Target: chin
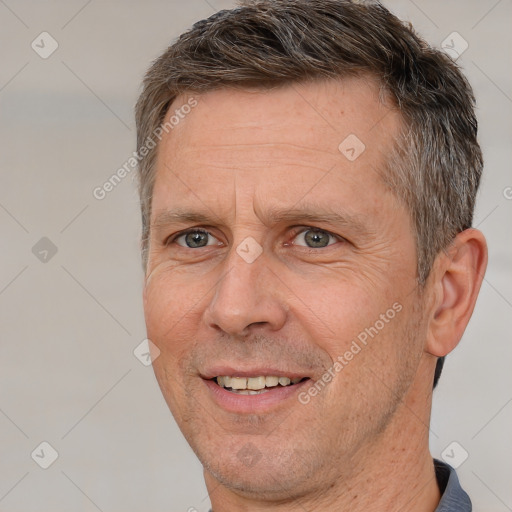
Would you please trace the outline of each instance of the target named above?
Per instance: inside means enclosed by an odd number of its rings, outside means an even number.
[[[194,449],[204,468],[206,473],[214,480],[242,496],[253,499],[276,501],[286,501],[293,497],[295,499],[306,493],[311,492],[314,476],[320,474],[321,468],[315,471],[310,464],[305,463],[305,456],[294,449],[287,448],[281,444],[280,448],[273,443],[258,443],[258,437],[254,436],[253,441],[249,440],[245,437],[238,439],[234,438],[220,446],[212,446],[205,448],[203,443],[200,449]]]

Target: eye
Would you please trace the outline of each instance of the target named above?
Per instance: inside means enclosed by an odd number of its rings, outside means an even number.
[[[198,229],[194,229],[182,233],[169,242],[175,242],[179,245],[183,247],[190,248],[199,248],[214,245],[220,245],[220,242],[207,231]]]
[[[294,245],[303,246],[313,248],[323,248],[333,244],[340,240],[340,238],[324,230],[316,228],[309,228],[304,230],[295,236]]]

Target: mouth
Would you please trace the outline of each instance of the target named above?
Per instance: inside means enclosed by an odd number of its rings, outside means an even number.
[[[230,376],[218,376],[210,379],[219,386],[229,392],[241,395],[257,395],[267,393],[276,388],[290,387],[300,383],[308,379],[308,377],[267,376],[246,377]]]
[[[312,381],[310,377],[295,373],[261,368],[245,371],[237,370],[227,367],[219,367],[210,371],[206,374],[201,376],[215,405],[228,412],[240,414],[268,413],[286,408],[294,407],[298,403],[297,396],[300,389]]]

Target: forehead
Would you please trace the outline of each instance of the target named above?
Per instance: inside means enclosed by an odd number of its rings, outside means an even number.
[[[189,149],[207,144],[216,145],[220,137],[225,142],[245,141],[248,131],[254,143],[265,142],[293,142],[304,148],[312,147],[332,151],[334,142],[341,139],[344,134],[354,133],[374,144],[385,141],[379,135],[394,135],[388,131],[399,123],[399,115],[387,94],[381,94],[381,89],[376,80],[370,77],[335,79],[283,85],[269,89],[221,89],[195,96],[199,103],[175,125],[168,140],[175,139],[178,144],[186,140]],[[192,95],[181,95],[175,99],[166,116],[168,120],[176,111],[180,111]]]
[[[164,136],[158,148],[157,169],[154,193],[154,206],[158,207],[163,199],[193,198],[205,186],[210,188],[232,186],[235,180],[246,185],[245,190],[248,194],[261,195],[276,194],[283,200],[296,201],[307,188],[327,175],[324,186],[348,184],[366,194],[373,185],[382,194],[383,184],[378,182],[401,125],[400,116],[390,103],[383,100],[378,84],[370,78],[352,78],[340,80],[327,80],[288,85],[266,90],[220,89],[192,97],[198,103],[192,108],[182,109],[183,105],[190,104],[190,95],[179,96],[173,103],[166,116],[167,121],[174,115],[173,129]],[[225,203],[218,206],[227,210],[233,206]]]

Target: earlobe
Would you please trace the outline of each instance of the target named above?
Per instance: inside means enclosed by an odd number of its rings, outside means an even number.
[[[480,231],[472,228],[458,234],[449,248],[445,251],[440,253],[436,259],[432,286],[435,294],[433,314],[429,325],[426,351],[432,355],[439,357],[445,356],[457,346],[471,317],[483,279],[487,264],[487,247],[485,238]]]

